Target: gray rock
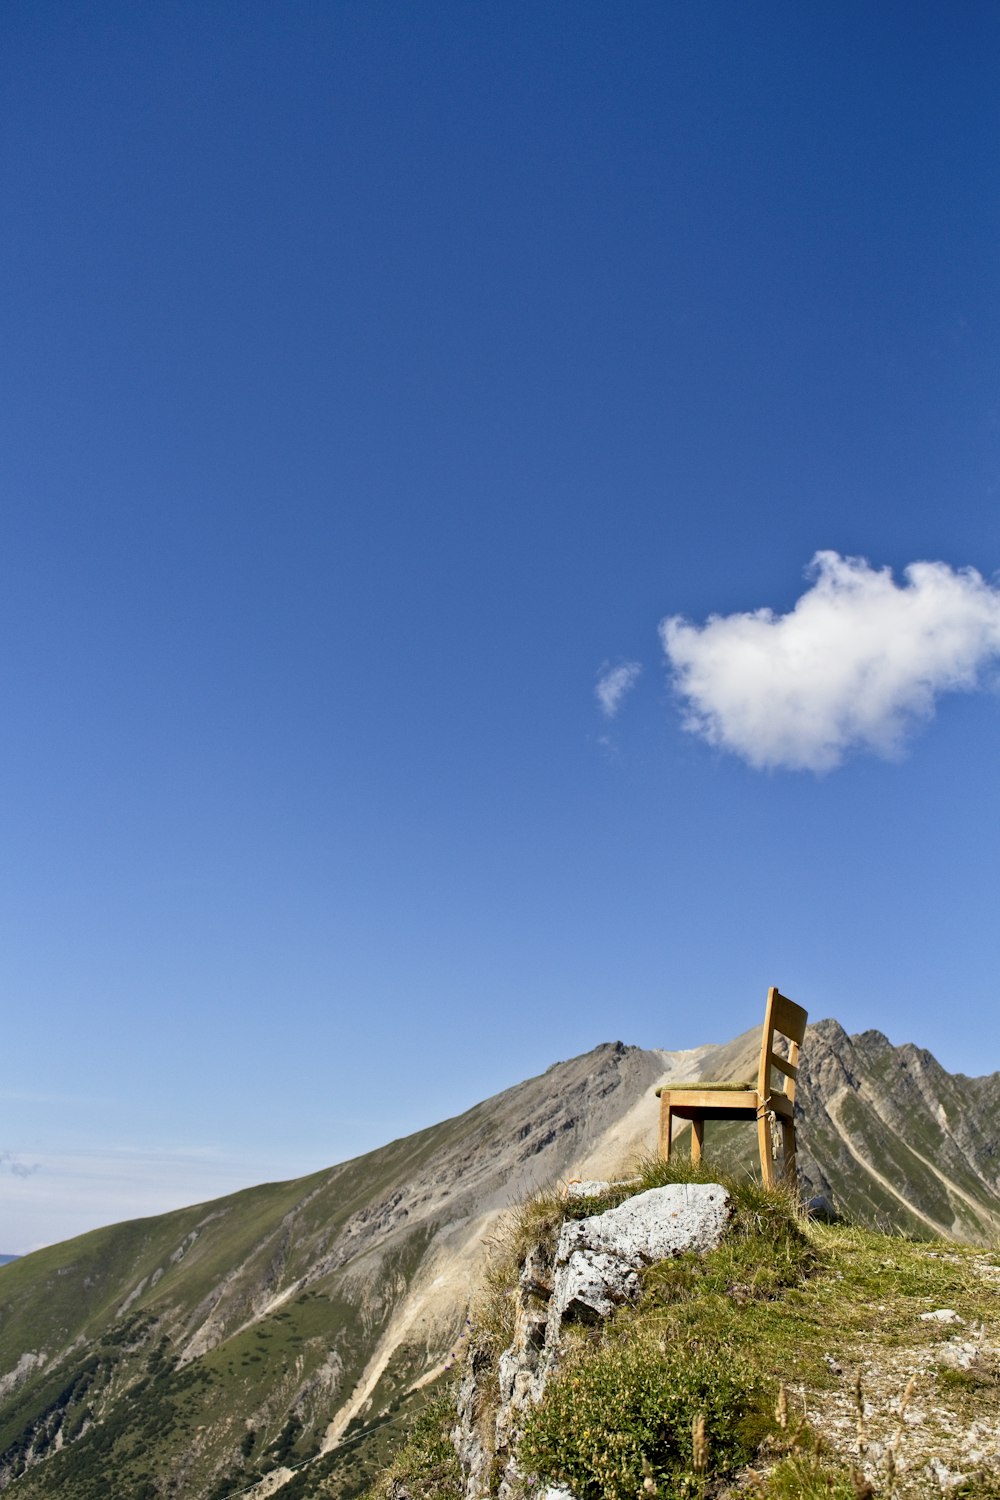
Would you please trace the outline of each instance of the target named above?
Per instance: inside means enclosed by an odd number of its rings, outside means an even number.
[[[639,1193],[607,1212],[564,1223],[558,1242],[545,1341],[547,1352],[554,1350],[564,1320],[592,1321],[610,1315],[616,1307],[636,1299],[640,1289],[639,1270],[652,1263],[691,1250],[707,1251],[718,1244],[730,1214],[729,1195],[719,1184],[675,1184]],[[542,1385],[547,1371],[547,1360],[540,1371]]]
[[[968,1370],[980,1361],[983,1351],[980,1345],[971,1341],[964,1341],[956,1338],[949,1341],[938,1350],[938,1359],[941,1364],[953,1369]]]
[[[548,1259],[543,1252],[540,1246],[536,1246],[527,1256],[519,1274],[519,1286],[521,1293],[547,1301],[552,1294],[551,1267]]]
[[[550,1346],[554,1339],[548,1336],[548,1329],[557,1338],[560,1324],[566,1319],[585,1322],[593,1322],[610,1315],[618,1306],[636,1299],[640,1290],[639,1276],[627,1260],[604,1251],[582,1248],[572,1251],[563,1264],[558,1266],[548,1322],[547,1342]]]
[[[827,1195],[820,1193],[809,1198],[803,1206],[807,1216],[824,1223],[835,1223],[838,1217],[832,1202]]]
[[[577,1250],[605,1251],[636,1267],[693,1250],[706,1251],[717,1246],[730,1214],[729,1195],[719,1184],[673,1184],[634,1195],[618,1206],[601,1214],[563,1224],[556,1255],[556,1271]]]
[[[490,1472],[493,1450],[484,1442],[480,1418],[481,1412],[483,1381],[490,1363],[489,1351],[474,1342],[469,1350],[465,1374],[461,1383],[457,1403],[456,1424],[451,1434],[451,1441],[465,1475],[466,1496],[471,1500],[475,1497],[488,1496],[490,1492]]]

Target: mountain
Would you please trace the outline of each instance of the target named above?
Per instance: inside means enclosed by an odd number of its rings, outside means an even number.
[[[664,1071],[661,1056],[618,1044],[563,1064],[444,1123],[306,1179],[264,1186],[178,1212],[104,1229],[30,1255],[4,1269],[0,1301],[0,1485],[15,1477],[17,1496],[128,1497],[223,1495],[246,1485],[260,1469],[294,1462],[337,1441],[368,1404],[378,1411],[439,1371],[464,1328],[465,1310],[486,1234],[500,1212],[537,1185],[559,1175],[613,1128]]]
[[[608,1044],[491,1098],[456,1118],[309,1177],[260,1187],[173,1213],[106,1228],[21,1258],[0,1277],[0,1484],[22,1500],[151,1500],[169,1496],[213,1500],[241,1491],[292,1496],[356,1493],[390,1441],[395,1418],[419,1404],[461,1347],[468,1299],[498,1215],[533,1189],[561,1177],[610,1176],[655,1139],[657,1109],[650,1090],[663,1079],[745,1076],[755,1070],[759,1033],[677,1054]],[[971,1080],[947,1074],[926,1051],[892,1045],[876,1031],[850,1038],[833,1020],[809,1028],[800,1076],[802,1173],[806,1190],[825,1192],[845,1213],[921,1236],[947,1234],[978,1243],[995,1237],[1000,1215],[997,1109],[1000,1075]],[[751,1159],[755,1132],[731,1126],[708,1134],[706,1148],[730,1160]]]
[[[801,1076],[803,1168],[817,1190],[829,1193],[845,1215],[921,1238],[940,1236],[976,1244],[995,1243],[1000,1228],[1000,1073],[973,1079],[947,1073],[929,1052],[909,1044],[896,1048],[877,1030],[849,1037],[836,1022],[827,1020],[809,1029]]]
[[[4,1254],[0,1254],[0,1266],[7,1264],[14,1260],[18,1259],[18,1257],[14,1255]]]

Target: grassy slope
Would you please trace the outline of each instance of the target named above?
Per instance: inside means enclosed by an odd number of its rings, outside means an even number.
[[[647,1272],[642,1300],[600,1327],[569,1332],[565,1365],[553,1379],[522,1448],[522,1462],[549,1483],[567,1483],[582,1500],[621,1500],[642,1492],[649,1474],[661,1498],[725,1494],[736,1500],[853,1500],[864,1493],[905,1500],[940,1500],[941,1495],[1000,1497],[1000,1265],[988,1251],[939,1241],[915,1241],[859,1227],[803,1223],[741,1179],[729,1182],[739,1198],[734,1231],[716,1253],[660,1263]],[[737,1414],[758,1447],[747,1465],[725,1474],[715,1472],[710,1442],[707,1472],[692,1469],[691,1413],[680,1431],[684,1473],[656,1468],[662,1437],[651,1430],[638,1385],[655,1390],[657,1378],[673,1390],[705,1353],[721,1376],[739,1367],[750,1371],[757,1391],[749,1410]],[[520,1262],[531,1244],[551,1244],[565,1206],[555,1198],[529,1206],[495,1259],[491,1303],[481,1311],[487,1350],[495,1359],[509,1337],[509,1297]],[[392,1480],[403,1478],[415,1500],[458,1500],[457,1475],[439,1461],[443,1423],[435,1433],[417,1433],[374,1489],[375,1498],[387,1496]],[[715,1174],[651,1163],[644,1183]],[[938,1321],[921,1315],[945,1308],[962,1321]],[[318,1482],[309,1496],[332,1495]]]
[[[608,1126],[620,1104],[653,1083],[659,1062],[655,1055],[609,1043],[449,1120],[333,1169],[295,1182],[271,1184],[172,1214],[101,1230],[6,1266],[0,1284],[0,1375],[24,1377],[0,1402],[0,1484],[14,1477],[18,1497],[115,1500],[150,1494],[214,1498],[278,1464],[294,1464],[320,1446],[330,1421],[351,1395],[400,1307],[442,1226],[467,1224],[540,1177],[564,1172],[573,1154]],[[386,1410],[446,1353],[456,1332],[436,1311],[381,1373],[366,1410]]]

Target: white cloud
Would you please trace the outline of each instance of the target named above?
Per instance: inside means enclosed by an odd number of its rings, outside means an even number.
[[[776,615],[769,609],[710,618],[701,627],[674,615],[660,623],[661,640],[684,708],[684,727],[756,766],[825,771],[837,766],[851,748],[867,748],[890,758],[899,753],[908,732],[933,714],[936,695],[947,690],[972,689],[980,684],[984,668],[1000,654],[1000,592],[973,569],[954,570],[942,562],[917,562],[904,569],[904,585],[896,584],[889,568],[875,569],[864,559],[821,550],[806,572],[814,581],[787,615]]]
[[[641,664],[636,662],[627,662],[614,667],[601,669],[595,689],[595,693],[604,714],[610,719],[615,717],[625,696],[633,687],[641,672]]]

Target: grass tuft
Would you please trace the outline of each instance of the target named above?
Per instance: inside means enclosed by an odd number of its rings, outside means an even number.
[[[875,1493],[872,1487],[857,1468],[834,1461],[819,1451],[796,1451],[782,1459],[766,1476],[751,1472],[747,1479],[747,1486],[740,1493],[755,1500],[871,1500]]]
[[[450,1439],[450,1432],[455,1420],[453,1392],[447,1392],[427,1405],[414,1420],[405,1443],[366,1495],[365,1500],[389,1500],[400,1488],[422,1500],[463,1500],[464,1486],[460,1466]]]

